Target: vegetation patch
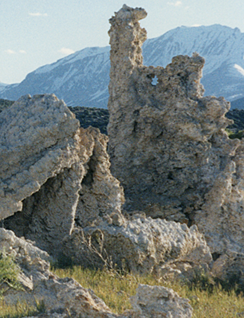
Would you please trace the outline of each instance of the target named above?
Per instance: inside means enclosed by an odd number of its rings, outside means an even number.
[[[95,293],[99,297],[109,306],[114,313],[120,314],[127,309],[131,309],[129,297],[135,295],[138,284],[159,285],[166,287],[171,288],[183,298],[188,298],[193,309],[193,318],[214,318],[218,317],[225,318],[230,318],[239,316],[244,313],[244,302],[243,293],[239,291],[238,294],[235,286],[229,286],[229,289],[216,282],[209,276],[202,273],[196,274],[193,281],[189,283],[181,281],[174,281],[158,279],[152,275],[142,276],[119,272],[112,270],[105,270],[84,269],[78,266],[64,269],[54,269],[54,273],[63,278],[68,276],[73,278],[86,288],[91,288]]]
[[[15,102],[13,101],[12,101],[4,99],[0,99],[0,112],[4,110],[4,109],[9,107]]]
[[[3,301],[5,300],[1,300],[0,303],[0,318],[20,318],[30,316],[35,316],[43,312],[41,308],[42,306],[38,304],[35,306],[29,306],[27,303],[23,302],[19,302],[15,305],[8,305]]]
[[[7,255],[4,251],[0,253],[0,296],[2,296],[6,290],[10,288],[17,289],[21,289],[21,285],[18,281],[18,277],[20,270],[18,266],[15,262],[13,257],[11,255]]]
[[[95,108],[94,106],[93,108],[89,107],[82,107],[76,106],[78,107],[69,107],[69,108],[76,116],[76,117],[80,122],[81,127],[86,128],[90,126],[100,129],[101,133],[106,134],[107,134],[107,127],[109,119],[109,113],[107,109]]]

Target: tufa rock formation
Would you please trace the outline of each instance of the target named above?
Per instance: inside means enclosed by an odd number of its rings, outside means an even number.
[[[111,265],[141,273],[154,272],[159,275],[184,276],[190,278],[194,271],[200,269],[208,270],[212,262],[210,251],[205,241],[195,226],[190,228],[172,221],[156,220],[138,215],[128,220],[121,212],[121,207],[124,202],[123,190],[118,181],[111,175],[109,158],[106,150],[108,137],[91,127],[87,129],[79,128],[79,123],[63,102],[58,100],[54,95],[26,96],[15,102],[13,106],[0,114],[2,142],[0,140],[1,149],[7,149],[7,153],[1,150],[0,155],[3,161],[0,181],[3,190],[1,194],[1,216],[3,225],[6,229],[13,230],[18,237],[24,237],[34,242],[40,248],[46,251],[55,258],[63,257],[71,259],[73,263],[85,266],[102,267]]]
[[[152,318],[161,317],[184,318],[188,318],[192,317],[192,308],[189,304],[189,302],[187,299],[181,298],[171,289],[160,286],[139,285],[137,290],[137,294],[131,299],[134,312],[130,317],[133,318]]]
[[[195,226],[189,228],[184,224],[157,219],[155,220],[138,215],[129,220],[121,218],[118,214],[112,214],[110,219],[99,223],[97,226],[82,228],[75,228],[71,235],[66,237],[63,242],[64,249],[64,254],[83,266],[93,266],[103,268],[105,265],[120,268],[137,273],[155,273],[160,277],[178,277],[191,279],[195,272],[203,270],[208,271],[212,261],[212,257],[209,249],[204,239]]]
[[[109,170],[110,163],[106,150],[107,136],[103,135],[96,129],[91,127],[86,130],[79,128],[79,122],[65,104],[53,95],[36,95],[32,98],[28,96],[22,97],[9,108],[0,113],[0,157],[1,161],[0,178],[0,217],[3,221],[4,227],[13,230],[19,237],[23,236],[36,242],[37,246],[56,256],[62,251],[62,240],[66,235],[70,235],[76,223],[82,226],[90,225],[93,221],[115,211],[120,211],[121,204],[124,202],[123,191],[118,182],[111,174]],[[91,194],[87,199],[87,191]]]
[[[133,9],[125,5],[110,19],[111,27],[109,31],[111,48],[111,65],[109,90],[110,96],[108,106],[110,114],[108,129],[112,172],[121,182],[124,188],[126,200],[125,209],[133,214],[135,210],[141,210],[153,218],[159,217],[190,224],[197,224],[199,229],[205,236],[215,259],[222,255],[232,254],[233,259],[242,257],[244,250],[244,209],[244,194],[243,173],[244,145],[238,140],[230,140],[225,132],[225,128],[232,122],[224,116],[231,106],[223,98],[203,97],[204,91],[200,81],[205,60],[196,53],[191,56],[175,56],[167,67],[144,67],[142,61],[141,46],[146,38],[146,30],[141,28],[138,21],[146,16],[146,11],[140,8]]]
[[[8,286],[5,290],[4,295],[4,300],[8,305],[13,305],[20,301],[24,301],[31,305],[35,305],[37,301],[44,302],[46,311],[43,317],[60,317],[55,314],[60,314],[62,318],[71,316],[75,318],[83,317],[106,318],[114,318],[118,316],[113,314],[103,301],[99,298],[90,290],[84,288],[71,278],[60,279],[50,271],[50,265],[48,261],[48,255],[44,252],[25,240],[16,237],[12,231],[8,231],[4,229],[0,229],[0,242],[1,250],[4,250],[7,255],[14,255],[17,263],[20,269],[19,280],[22,288],[18,290],[14,290]]]
[[[137,293],[132,299],[132,310],[128,311],[120,316],[113,313],[111,311],[101,299],[97,297],[91,289],[86,289],[70,278],[66,278],[60,279],[50,271],[49,257],[47,253],[34,246],[29,242],[22,238],[17,238],[12,231],[5,230],[0,228],[0,251],[4,250],[4,254],[14,256],[20,271],[18,278],[20,288],[16,290],[11,286],[6,283],[1,284],[1,291],[3,291],[4,301],[9,305],[14,305],[19,302],[23,301],[30,305],[34,306],[38,302],[43,302],[45,306],[45,313],[38,315],[38,317],[49,318],[66,318],[70,317],[77,318],[83,317],[104,318],[137,318],[141,317],[150,318],[156,317],[155,314],[164,317],[168,316],[173,318],[184,317],[190,318],[192,315],[192,309],[187,299],[181,298],[172,290],[165,287],[141,285],[138,288]]]

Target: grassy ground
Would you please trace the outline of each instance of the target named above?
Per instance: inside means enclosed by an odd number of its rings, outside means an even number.
[[[129,274],[124,275],[116,273],[115,271],[104,271],[85,269],[84,270],[77,266],[69,269],[56,269],[55,272],[58,276],[62,277],[71,276],[80,283],[83,287],[92,289],[98,297],[102,298],[114,313],[121,313],[125,310],[131,308],[129,300],[130,296],[135,295],[138,284],[160,285],[171,288],[175,291],[182,297],[190,299],[190,303],[194,310],[193,318],[215,318],[219,317],[224,318],[229,318],[236,317],[242,312],[244,317],[244,299],[242,293],[237,294],[234,287],[228,291],[222,289],[220,285],[213,285],[211,282],[202,284],[204,283],[200,279],[193,284],[188,285],[178,282],[161,282],[152,276],[137,276]]]
[[[152,276],[139,276],[128,274],[120,274],[115,271],[84,269],[78,266],[65,269],[54,269],[54,272],[60,277],[72,277],[80,283],[84,288],[91,288],[97,296],[104,300],[114,313],[121,313],[125,310],[131,308],[129,297],[135,295],[138,284],[161,285],[172,289],[178,293],[181,297],[188,298],[194,310],[193,318],[231,318],[244,316],[244,300],[242,292],[237,295],[235,288],[231,288],[228,292],[219,286],[205,281],[198,280],[193,284],[189,285],[174,281],[161,282]],[[0,301],[0,318],[20,318],[29,315],[34,315],[40,312],[40,308],[36,307],[29,308],[25,303],[18,304],[14,307],[9,307]]]
[[[2,301],[0,301],[0,318],[18,318],[30,316],[34,316],[41,312],[38,308],[38,306],[33,306],[31,307],[29,306],[25,303],[18,303],[14,306],[8,306]]]

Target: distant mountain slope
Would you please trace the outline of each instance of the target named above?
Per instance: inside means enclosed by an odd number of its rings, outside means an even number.
[[[87,48],[66,57],[52,64],[43,66],[28,74],[26,78],[19,84],[8,85],[3,92],[0,91],[0,97],[8,99],[17,99],[21,96],[26,94],[35,95],[33,94],[54,93],[59,99],[63,99],[67,105],[75,106],[78,105],[84,105],[89,107],[96,106],[106,107],[108,96],[107,88],[109,80],[109,70],[110,66],[109,53],[109,47],[104,48]]]
[[[205,58],[205,65],[203,71],[202,83],[205,89],[205,95],[223,96],[230,101],[244,96],[244,34],[237,28],[233,29],[225,26],[217,25],[212,26],[190,27],[179,27],[168,32],[157,38],[148,40],[144,46],[144,62],[146,66],[150,64],[155,66],[159,65],[166,66],[171,60],[172,56],[183,54],[184,55],[192,55],[193,52],[197,52]]]
[[[165,66],[171,62],[172,57],[176,55],[192,55],[193,52],[197,52],[206,59],[206,63],[203,72],[203,77],[202,82],[205,88],[205,95],[223,96],[229,101],[244,97],[244,33],[241,33],[239,29],[233,29],[225,26],[217,25],[212,26],[190,27],[179,27],[170,31],[159,37],[147,40],[143,47],[144,65]],[[53,93],[66,102],[70,106],[75,106],[80,105],[88,107],[95,107],[106,108],[107,106],[110,63],[109,58],[109,47],[100,48],[95,47],[81,50],[50,65],[46,65],[28,74],[26,78],[19,84],[8,85],[0,88],[0,98],[5,98],[14,100],[27,93],[31,95],[45,93]]]
[[[244,109],[244,97],[237,99],[231,102],[231,108],[234,109]]]

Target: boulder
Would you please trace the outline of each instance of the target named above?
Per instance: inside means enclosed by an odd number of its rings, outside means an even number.
[[[21,290],[6,289],[3,295],[6,303],[10,305],[18,302],[24,301],[33,306],[38,302],[43,302],[46,310],[44,317],[67,317],[68,314],[75,318],[86,317],[114,318],[118,316],[113,314],[103,301],[99,298],[90,290],[84,288],[71,278],[60,279],[50,271],[50,265],[48,261],[49,257],[47,253],[34,246],[29,242],[24,239],[18,238],[10,231],[0,228],[0,234],[1,250],[3,247],[7,255],[12,254],[20,269],[19,280],[22,286]]]
[[[139,285],[137,292],[135,296],[131,298],[133,307],[132,314],[128,314],[128,318],[161,318],[165,317],[176,318],[188,318],[192,317],[193,310],[189,303],[189,300],[180,297],[171,289],[160,286]]]
[[[75,136],[76,132],[79,127],[79,123],[68,109],[63,102],[58,100],[54,95],[37,95],[32,98],[28,95],[21,98],[9,108],[0,113],[0,134],[1,132],[0,151],[1,168],[0,175],[0,198],[1,202],[0,213],[0,219],[3,219],[22,209],[24,199],[39,191],[42,185],[50,178],[58,174],[65,168],[71,168],[72,165],[79,162],[79,150],[77,136]]]
[[[119,214],[112,214],[109,219],[91,227],[79,228],[75,228],[70,236],[66,236],[63,241],[64,250],[64,254],[72,258],[76,264],[77,263],[85,267],[90,266],[99,267],[110,266],[113,268],[119,268],[128,271],[145,274],[150,273],[155,273],[160,277],[165,277],[191,278],[195,271],[203,270],[208,271],[209,267],[212,263],[212,256],[204,238],[198,231],[196,225],[189,228],[184,224],[158,219],[138,215],[128,220],[124,218]]]
[[[35,242],[41,248],[56,256],[62,252],[62,239],[71,233],[75,224],[82,226],[88,225],[98,218],[119,210],[124,201],[123,190],[118,182],[111,174],[109,168],[110,164],[106,149],[108,138],[100,133],[99,130],[91,127],[86,129],[79,128],[79,122],[65,104],[52,95],[23,96],[9,108],[0,113],[1,132],[0,143],[0,158],[2,163],[0,171],[0,217],[5,228],[13,230],[19,237],[23,236]]]

